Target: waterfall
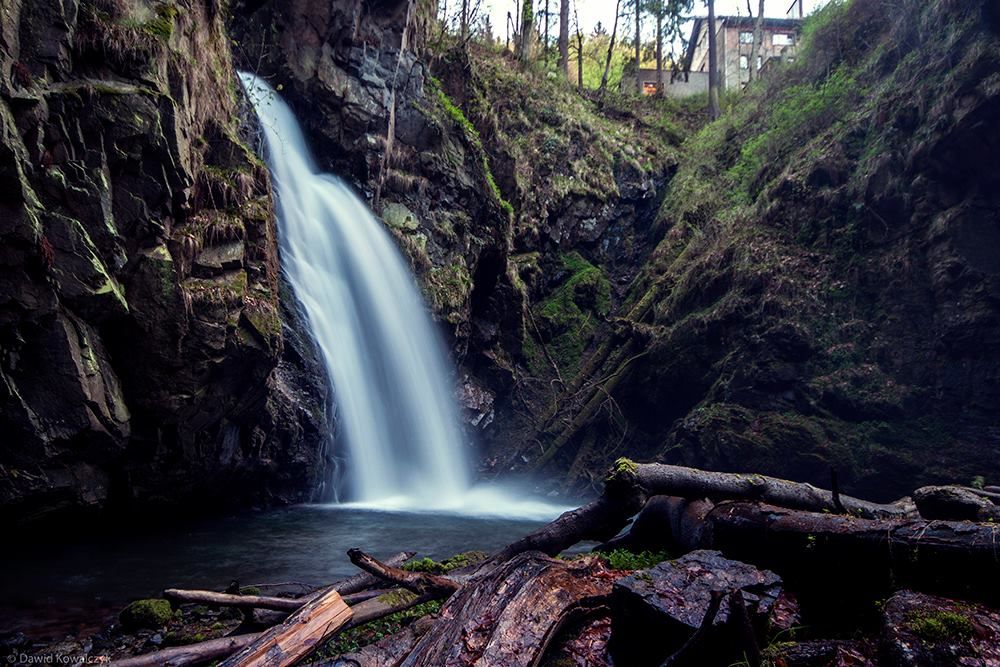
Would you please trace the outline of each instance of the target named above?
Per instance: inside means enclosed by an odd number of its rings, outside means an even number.
[[[334,386],[348,452],[349,499],[366,503],[393,502],[432,507],[459,506],[470,484],[470,467],[464,445],[442,345],[406,263],[386,229],[344,182],[318,170],[293,113],[270,86],[253,74],[239,74],[262,124],[276,201],[283,269],[304,310]]]
[[[407,265],[383,225],[349,187],[335,177],[319,171],[293,113],[268,84],[250,73],[239,74],[262,126],[276,203],[283,270],[304,310],[333,384],[347,446],[348,499],[356,505],[386,509],[451,511],[533,519],[550,519],[569,508],[526,497],[509,488],[486,485],[471,486],[471,471],[453,397],[445,351]]]

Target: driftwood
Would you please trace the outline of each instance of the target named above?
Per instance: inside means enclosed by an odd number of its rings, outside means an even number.
[[[174,647],[147,654],[115,661],[111,663],[111,667],[181,667],[200,664],[224,658],[249,645],[258,638],[259,634],[255,633],[220,638],[183,646]]]
[[[329,587],[338,592],[343,596],[363,591],[380,585],[382,580],[366,572],[360,572],[346,579],[336,583]],[[404,551],[396,554],[382,561],[385,565],[393,567],[398,567],[414,556],[416,552],[408,551]],[[321,589],[314,594],[320,594],[328,589]]]
[[[472,578],[442,606],[439,618],[400,665],[404,667],[439,667],[477,664],[516,667],[538,664],[551,641],[564,624],[578,620],[603,608],[617,574],[607,570],[600,559],[590,557],[570,562],[555,560],[541,554],[528,552],[520,555]]]
[[[332,590],[308,603],[290,616],[285,622],[264,632],[250,644],[223,662],[220,667],[284,667],[295,664],[317,648],[329,637],[350,621],[354,614],[337,591]]]
[[[298,598],[287,598],[252,595],[238,595],[201,590],[171,589],[165,589],[162,596],[174,603],[197,603],[215,606],[222,606],[244,608],[255,608],[289,612],[297,610],[307,602]]]

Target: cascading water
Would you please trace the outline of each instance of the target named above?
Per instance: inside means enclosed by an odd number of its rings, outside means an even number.
[[[303,306],[333,382],[348,447],[351,500],[451,508],[462,504],[469,485],[469,466],[454,405],[443,350],[407,266],[384,227],[346,185],[333,176],[319,172],[292,111],[264,81],[249,73],[239,75],[261,121],[277,204],[284,271]]]
[[[438,510],[539,519],[550,518],[567,508],[516,496],[495,486],[470,486],[470,468],[451,391],[444,351],[409,270],[387,231],[360,199],[336,177],[319,172],[293,113],[268,84],[252,74],[239,74],[263,128],[277,206],[283,269],[304,310],[333,382],[348,449],[349,499],[358,505],[388,509]]]

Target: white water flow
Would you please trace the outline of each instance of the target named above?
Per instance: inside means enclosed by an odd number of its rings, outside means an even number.
[[[456,411],[443,348],[405,261],[382,224],[344,182],[318,170],[292,111],[266,82],[251,74],[239,74],[262,125],[277,206],[283,270],[304,309],[332,380],[347,445],[348,498],[360,505],[400,509],[423,509],[495,514],[549,516],[560,509],[544,503],[512,500],[497,489],[470,488],[471,470]]]

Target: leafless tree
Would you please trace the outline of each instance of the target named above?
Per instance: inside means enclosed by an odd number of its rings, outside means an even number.
[[[559,53],[559,57],[558,66],[564,77],[568,79],[569,75],[569,8],[570,0],[560,0],[559,29],[558,47]]]
[[[759,0],[759,7],[754,26],[753,39],[748,72],[749,80],[751,83],[758,74],[757,68],[757,61],[760,56],[763,38],[764,4],[764,0]],[[747,0],[748,6],[748,12],[750,9],[750,0]]]
[[[599,92],[602,97],[606,90],[609,76],[612,57],[616,41],[618,23],[621,6],[621,0],[616,0],[614,21],[609,43],[605,65],[599,89]]]
[[[718,71],[717,64],[717,48],[715,10],[715,0],[706,0],[708,11],[708,21],[709,65],[709,117],[712,121],[718,119],[720,115]]]

